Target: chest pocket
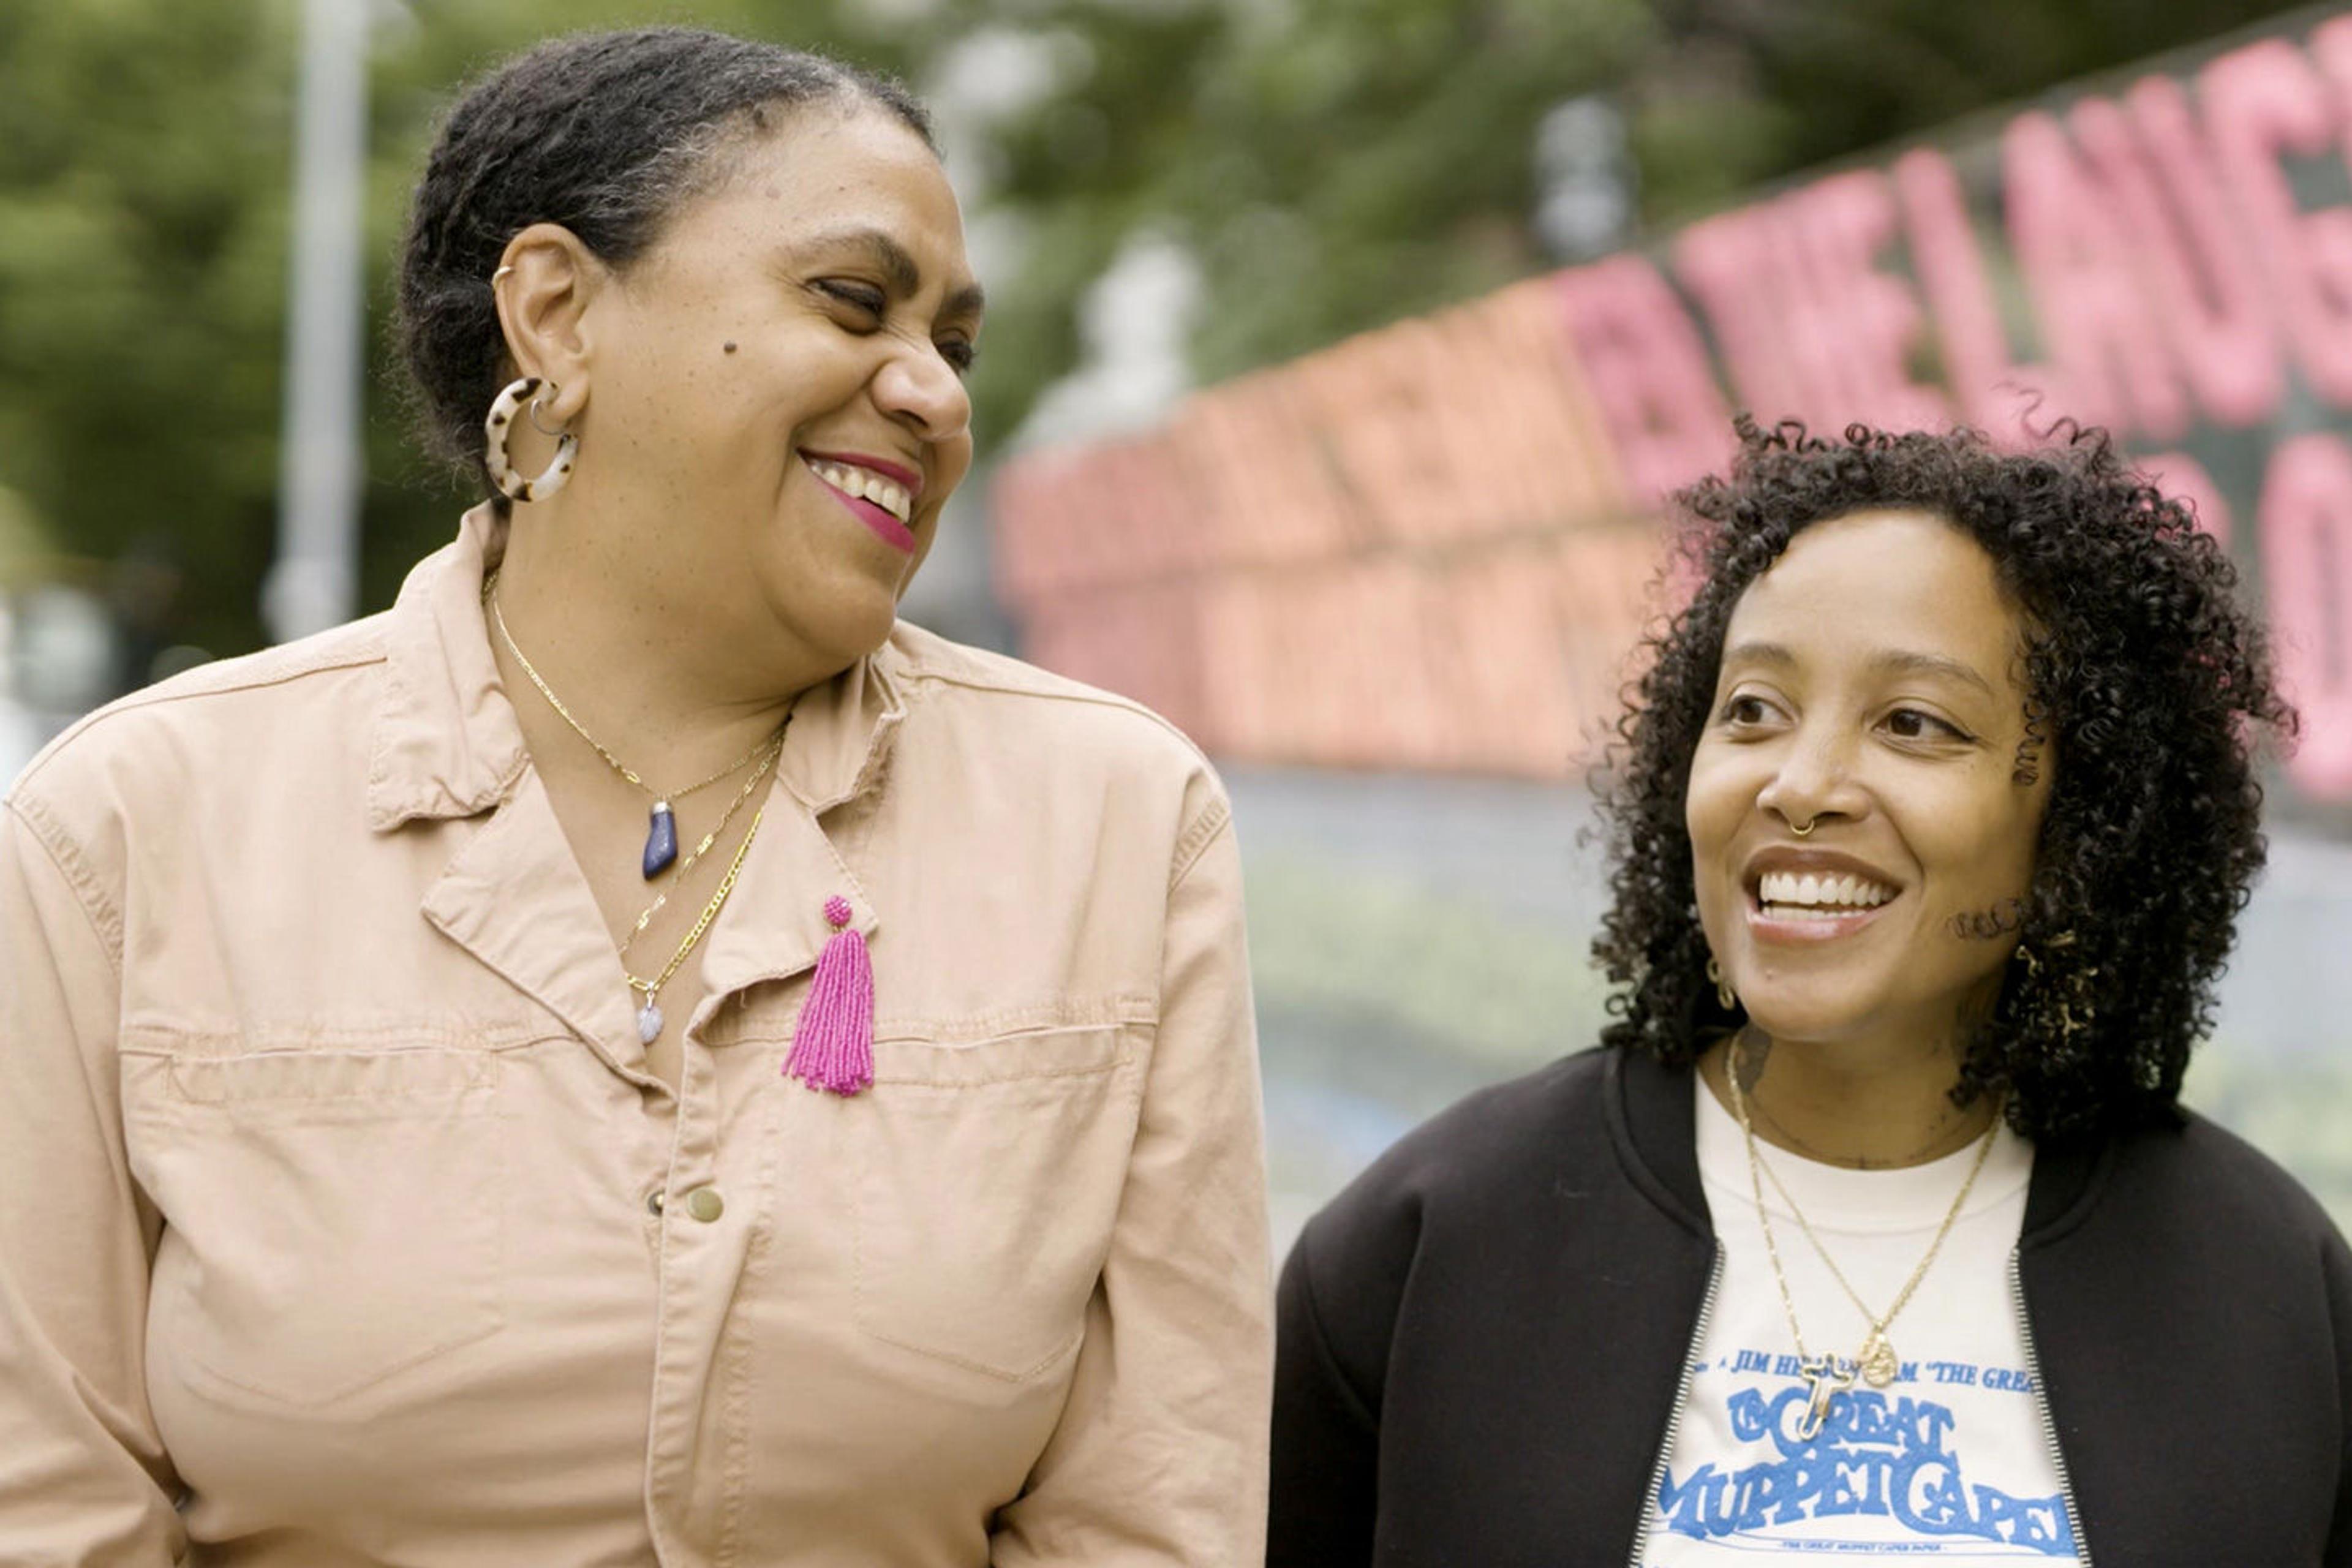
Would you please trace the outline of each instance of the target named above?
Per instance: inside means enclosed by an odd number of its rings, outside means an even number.
[[[1050,1373],[1076,1349],[1116,1218],[1135,1127],[1149,1025],[1124,1024],[1043,1030],[971,1042],[877,1038],[875,1085],[845,1107],[844,1135],[854,1171],[856,1313],[869,1336],[1001,1379],[1024,1382]]]
[[[495,1332],[500,1328],[501,1169],[497,1121],[499,1058],[476,1049],[276,1050],[203,1058],[125,1054],[123,1094],[134,1172],[166,1216],[151,1309],[150,1357],[157,1371],[184,1368],[190,1386],[233,1403],[319,1406],[346,1398]]]

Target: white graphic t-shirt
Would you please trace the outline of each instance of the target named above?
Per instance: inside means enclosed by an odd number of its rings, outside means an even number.
[[[1724,1258],[1714,1312],[1693,1366],[1687,1397],[1648,1517],[1641,1568],[1706,1568],[1815,1557],[1850,1563],[1931,1559],[1940,1565],[2080,1562],[2011,1286],[2009,1261],[2021,1227],[2032,1149],[2003,1126],[1965,1206],[1927,1276],[1887,1331],[1901,1370],[1884,1390],[1861,1378],[1831,1396],[1818,1433],[1798,1437],[1809,1396],[1758,1221],[1742,1131],[1704,1083],[1696,1092],[1699,1170]],[[1817,1163],[1759,1142],[1759,1156],[1785,1185],[1861,1299],[1883,1312],[1920,1261],[1978,1154],[1975,1144],[1927,1165],[1869,1173]],[[1854,1359],[1870,1323],[1842,1289],[1767,1176],[1763,1190],[1807,1349]]]

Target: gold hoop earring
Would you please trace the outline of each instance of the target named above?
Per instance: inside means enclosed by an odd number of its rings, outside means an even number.
[[[1706,966],[1706,978],[1713,984],[1719,1005],[1727,1013],[1738,1007],[1737,994],[1729,985],[1717,960],[1710,955]]]
[[[559,389],[533,375],[520,378],[507,385],[495,399],[485,423],[485,466],[495,487],[510,500],[526,503],[552,495],[569,482],[580,441],[575,434],[548,430],[539,417],[541,386],[550,396]],[[508,444],[517,413],[524,410],[527,403],[530,420],[543,433],[557,437],[556,451],[547,468],[535,478],[525,479],[516,475],[509,459]]]

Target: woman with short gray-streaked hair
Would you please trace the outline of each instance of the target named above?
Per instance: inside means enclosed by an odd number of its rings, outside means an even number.
[[[923,112],[898,86],[820,58],[703,32],[656,28],[550,43],[490,75],[453,111],[419,188],[400,284],[402,333],[425,429],[486,497],[383,616],[171,681],[95,714],[26,769],[0,826],[0,1560],[317,1568],[402,1563],[1231,1566],[1259,1555],[1269,1343],[1257,1082],[1231,813],[1215,774],[1180,733],[1133,704],[898,623],[896,607],[972,456],[967,394],[982,301]]]

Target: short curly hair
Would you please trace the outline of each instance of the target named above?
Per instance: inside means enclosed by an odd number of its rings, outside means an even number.
[[[532,47],[467,88],[447,115],[415,194],[398,281],[394,330],[411,377],[415,412],[426,449],[480,484],[485,496],[504,506],[485,468],[482,422],[500,385],[504,346],[490,281],[509,238],[535,222],[567,227],[609,267],[625,269],[657,238],[667,219],[724,172],[723,152],[769,129],[770,111],[824,102],[865,102],[893,117],[938,151],[927,111],[897,80],[824,56],[706,30],[664,26],[565,37]]]
[[[2048,1139],[2171,1121],[2192,1042],[2210,1029],[2214,987],[2265,850],[2254,751],[2263,731],[2291,736],[2296,720],[2274,689],[2263,632],[2235,595],[2236,570],[2187,508],[2126,466],[2105,432],[2062,424],[2041,450],[2004,452],[1976,432],[1893,434],[1856,424],[1830,440],[1792,421],[1768,430],[1743,416],[1730,476],[1705,480],[1676,498],[1688,521],[1678,548],[1697,585],[1687,605],[1649,636],[1599,791],[1612,850],[1612,902],[1593,948],[1613,988],[1603,1041],[1685,1064],[1743,1016],[1720,1005],[1709,982],[1684,808],[1694,752],[1711,715],[1727,624],[1742,595],[1809,525],[1867,509],[1918,510],[1947,521],[1983,548],[2024,615],[2027,742],[2017,759],[2021,784],[2053,752],[2054,771],[2030,891],[2019,906],[1961,921],[1966,936],[2018,936],[2032,960],[2009,964],[1998,1002],[1966,1043],[1958,1100],[2003,1090],[2010,1122],[2028,1138]]]

